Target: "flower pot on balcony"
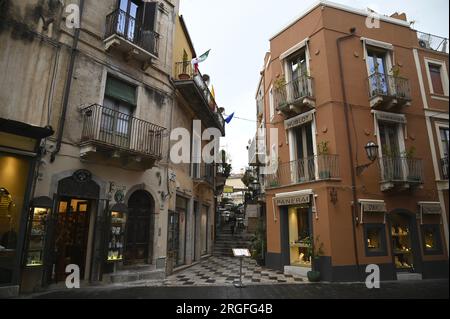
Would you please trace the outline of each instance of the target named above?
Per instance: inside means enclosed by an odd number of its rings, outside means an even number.
[[[321,274],[320,271],[314,271],[312,270],[307,272],[307,277],[310,283],[311,282],[319,282],[321,278]]]
[[[329,171],[320,171],[319,174],[319,178],[323,180],[324,179],[330,179],[331,177],[331,172]]]
[[[185,73],[182,73],[178,75],[179,80],[188,80],[190,79],[190,75]]]

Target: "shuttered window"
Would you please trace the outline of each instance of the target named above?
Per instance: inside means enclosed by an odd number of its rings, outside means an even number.
[[[432,84],[433,88],[433,93],[438,94],[444,94],[444,91],[442,82],[441,71],[441,66],[439,65],[429,63],[429,70]]]
[[[136,87],[112,77],[108,77],[107,79],[105,91],[105,95],[112,98],[128,103],[135,106],[136,104]]]

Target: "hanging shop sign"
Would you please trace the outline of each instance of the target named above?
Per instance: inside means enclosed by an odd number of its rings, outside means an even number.
[[[301,114],[292,118],[289,119],[284,121],[285,129],[287,130],[295,127],[300,126],[313,120],[313,113],[307,113],[305,114]]]
[[[441,206],[439,202],[418,202],[420,215],[421,220],[421,224],[423,224],[423,215],[440,215],[442,214],[442,210]]]
[[[362,199],[358,201],[361,206],[361,208],[360,213],[361,211],[360,222],[362,225],[363,221],[363,214],[366,213],[383,213],[384,215],[384,224],[385,222],[385,217],[387,212],[386,203],[382,200],[366,200]]]

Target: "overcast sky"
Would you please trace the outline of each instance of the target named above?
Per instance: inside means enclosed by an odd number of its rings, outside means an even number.
[[[247,166],[248,157],[246,147],[256,130],[256,110],[255,95],[265,52],[269,49],[269,38],[311,5],[316,0],[181,0],[180,12],[184,17],[198,55],[211,48],[209,59],[200,65],[202,73],[210,75],[215,92],[218,105],[226,109],[226,115],[235,112],[236,118],[226,128],[226,137],[222,139],[221,144],[229,153],[232,159],[233,172],[237,172]],[[335,2],[361,9],[369,8],[383,14],[389,15],[397,11],[406,13],[409,21],[415,20],[414,27],[418,30],[448,38],[449,20],[449,0],[376,0],[335,0]],[[239,118],[253,120],[248,121]]]

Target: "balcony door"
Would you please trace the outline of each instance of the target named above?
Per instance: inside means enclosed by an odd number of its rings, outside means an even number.
[[[367,59],[369,75],[369,81],[371,88],[370,88],[372,96],[380,94],[383,95],[388,95],[387,70],[386,52],[375,50],[368,50],[367,55]]]
[[[315,178],[315,168],[313,140],[311,123],[307,123],[307,124],[294,128],[294,133],[296,141],[295,145],[296,147],[296,152],[297,160],[291,163],[293,167],[292,172],[296,172],[293,177],[295,182],[302,182],[316,179]]]
[[[308,83],[306,78],[308,74],[307,67],[306,52],[303,48],[295,57],[291,59],[289,63],[291,80],[292,85],[290,87],[291,92],[292,96],[292,101],[308,95]]]
[[[405,164],[401,157],[399,138],[399,125],[395,123],[379,122],[379,129],[381,146],[382,158],[382,166],[384,178],[386,180],[402,180],[406,167],[404,167]]]
[[[138,14],[140,11],[142,6],[142,2],[138,0],[120,0],[119,6],[120,12],[118,19],[117,28],[119,33],[125,35],[123,36],[134,43],[135,37],[138,33]]]

